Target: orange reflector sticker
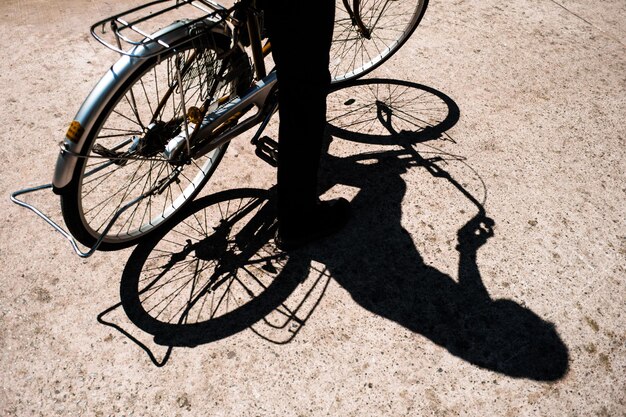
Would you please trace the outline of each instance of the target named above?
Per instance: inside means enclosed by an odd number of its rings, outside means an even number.
[[[68,130],[66,134],[66,138],[71,141],[74,142],[78,142],[78,141],[84,132],[84,129],[79,122],[75,120],[70,125]]]

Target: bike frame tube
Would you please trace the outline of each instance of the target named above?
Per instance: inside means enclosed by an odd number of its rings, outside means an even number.
[[[248,13],[248,17],[247,24],[254,65],[257,76],[257,80],[263,79],[267,75],[264,60],[264,52],[262,46],[261,47],[262,41],[260,31],[259,19],[256,11],[250,10]]]
[[[263,46],[260,31],[259,17],[254,7],[248,6],[247,23],[254,66],[257,82],[242,98],[236,98],[217,111],[205,116],[200,128],[196,133],[195,141],[201,143],[234,116],[241,112],[246,112],[252,105],[258,110],[255,114],[240,122],[234,127],[208,141],[193,152],[194,157],[200,157],[229,141],[263,121],[277,108],[272,105],[268,105],[268,100],[275,89],[277,81],[276,72],[272,71],[268,76],[264,62],[264,57],[272,50],[269,43]]]

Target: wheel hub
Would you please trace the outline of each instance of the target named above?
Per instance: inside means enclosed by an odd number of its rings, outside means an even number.
[[[176,120],[172,120],[168,122],[158,121],[149,125],[144,135],[139,140],[137,151],[140,155],[147,157],[152,157],[163,151],[169,140],[177,135],[181,132],[181,128],[180,123]]]

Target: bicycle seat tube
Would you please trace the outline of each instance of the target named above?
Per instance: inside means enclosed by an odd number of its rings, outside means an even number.
[[[238,22],[237,24],[246,25],[248,39],[252,54],[252,57],[256,74],[257,80],[263,79],[267,74],[264,61],[264,51],[262,44],[260,21],[260,11],[257,7],[255,0],[241,0],[239,7],[239,10],[243,12],[241,18],[245,19],[245,22]],[[240,18],[236,15],[236,19]]]
[[[256,1],[252,0],[248,0],[250,6],[247,11],[248,36],[250,36],[250,46],[252,49],[252,58],[258,79],[263,79],[267,74],[265,67],[265,63],[263,51],[261,35],[261,25],[259,24],[260,16],[260,12],[256,7]]]

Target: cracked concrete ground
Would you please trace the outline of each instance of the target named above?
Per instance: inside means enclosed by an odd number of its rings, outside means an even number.
[[[537,0],[493,1],[432,0],[420,27],[401,51],[362,84],[336,92],[329,98],[330,146],[321,174],[325,194],[352,198],[354,215],[345,230],[324,243],[240,274],[268,287],[252,303],[215,325],[168,328],[147,324],[139,308],[122,309],[119,296],[133,300],[143,260],[167,243],[167,239],[117,252],[101,252],[85,261],[72,254],[69,245],[39,219],[8,201],[10,191],[50,181],[60,141],[83,98],[116,57],[89,37],[88,24],[121,8],[116,1],[4,0],[0,5],[0,83],[3,175],[0,181],[4,218],[0,224],[0,414],[7,416],[200,416],[436,416],[626,416],[626,219],[626,123],[626,5],[623,1]],[[221,201],[269,197],[264,191],[241,190],[210,197],[216,192],[249,187],[267,190],[274,182],[274,170],[255,156],[245,137],[234,141],[194,211],[204,216]],[[29,199],[58,219],[60,212],[57,196],[42,194]],[[409,134],[421,119],[438,120],[439,128]],[[380,114],[391,115],[387,122],[405,134],[391,135]],[[197,240],[193,255],[200,259],[204,249]],[[375,100],[387,103],[382,114]],[[350,111],[362,103],[361,115]]]

